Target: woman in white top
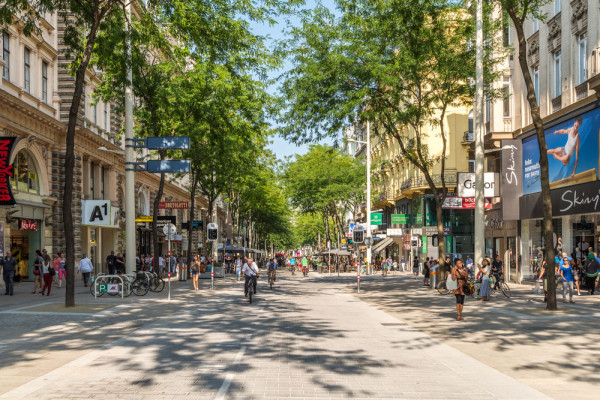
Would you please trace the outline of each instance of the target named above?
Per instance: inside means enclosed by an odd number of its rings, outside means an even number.
[[[47,295],[50,296],[51,286],[52,288],[53,273],[51,276],[50,271],[51,261],[50,257],[46,254],[43,259],[42,266],[43,285],[41,294],[43,295],[47,288]]]
[[[582,123],[582,117],[577,117],[572,128],[555,130],[554,134],[567,134],[567,141],[564,147],[560,147],[553,149],[549,149],[547,152],[548,155],[552,155],[555,159],[563,163],[565,166],[569,164],[571,158],[575,153],[575,162],[571,177],[574,177],[578,163],[580,139],[578,129]]]

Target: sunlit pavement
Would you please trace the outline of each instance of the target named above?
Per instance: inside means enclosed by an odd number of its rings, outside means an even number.
[[[561,392],[549,392],[528,377],[527,364],[513,355],[520,346],[531,346],[531,341],[539,341],[539,353],[562,353],[550,342],[558,335],[571,350],[574,343],[562,335],[531,331],[523,321],[510,325],[518,310],[508,314],[490,310],[503,307],[499,302],[485,305],[467,302],[464,323],[453,321],[453,300],[423,289],[406,275],[387,277],[365,277],[357,297],[352,275],[338,277],[311,273],[308,278],[282,273],[272,292],[262,277],[254,304],[248,304],[242,293],[242,284],[229,277],[218,281],[213,292],[203,280],[200,292],[189,291],[190,282],[173,284],[169,303],[164,292],[143,297],[125,299],[124,304],[96,313],[69,315],[59,312],[30,312],[17,306],[3,307],[0,318],[3,327],[1,383],[2,399],[66,399],[83,398],[106,399],[217,399],[302,398],[530,399],[562,396]],[[79,303],[122,304],[118,297],[96,299],[82,292],[77,298]],[[523,378],[496,365],[497,359],[511,358],[517,371],[522,367]],[[579,324],[579,319],[537,319],[533,324]],[[593,353],[581,350],[565,363],[587,362]],[[578,382],[570,385],[571,397],[582,398]],[[599,366],[595,364],[582,366],[587,374]],[[592,318],[582,317],[584,326]],[[482,348],[481,357],[473,349]],[[537,367],[530,370],[544,375]],[[455,344],[465,342],[464,348]]]

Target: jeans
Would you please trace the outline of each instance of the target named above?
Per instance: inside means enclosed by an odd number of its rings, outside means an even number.
[[[567,287],[569,291],[569,300],[572,301],[573,295],[573,288],[574,282],[572,281],[564,281],[562,282],[563,286],[563,301],[566,301]]]
[[[236,266],[236,270],[237,280],[240,280],[241,278],[241,268],[242,270],[241,266]]]
[[[12,271],[4,271],[3,274],[4,284],[5,282],[6,294],[8,294],[13,295],[14,287],[14,277],[15,273],[14,270]]]
[[[43,281],[44,283],[42,289],[42,294],[47,290],[47,295],[49,296],[50,294],[52,283],[53,276],[48,273],[44,274],[43,275]]]
[[[90,276],[90,272],[83,272],[82,274],[83,276],[84,286],[87,286],[89,281]]]
[[[252,280],[252,283],[253,293],[256,294],[256,290],[257,282],[256,276],[245,276],[244,292],[246,296],[248,293],[249,285]]]

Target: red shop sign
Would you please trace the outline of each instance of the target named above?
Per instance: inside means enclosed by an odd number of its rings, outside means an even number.
[[[14,175],[13,165],[10,162],[10,157],[16,137],[0,137],[0,205],[14,205],[16,202],[13,196],[10,184],[10,180]]]
[[[36,220],[32,220],[20,219],[19,222],[19,229],[22,230],[30,230],[37,231],[38,227],[38,221]]]

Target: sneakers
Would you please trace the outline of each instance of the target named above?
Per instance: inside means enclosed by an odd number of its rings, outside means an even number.
[[[570,300],[569,303],[576,303],[572,300]]]

